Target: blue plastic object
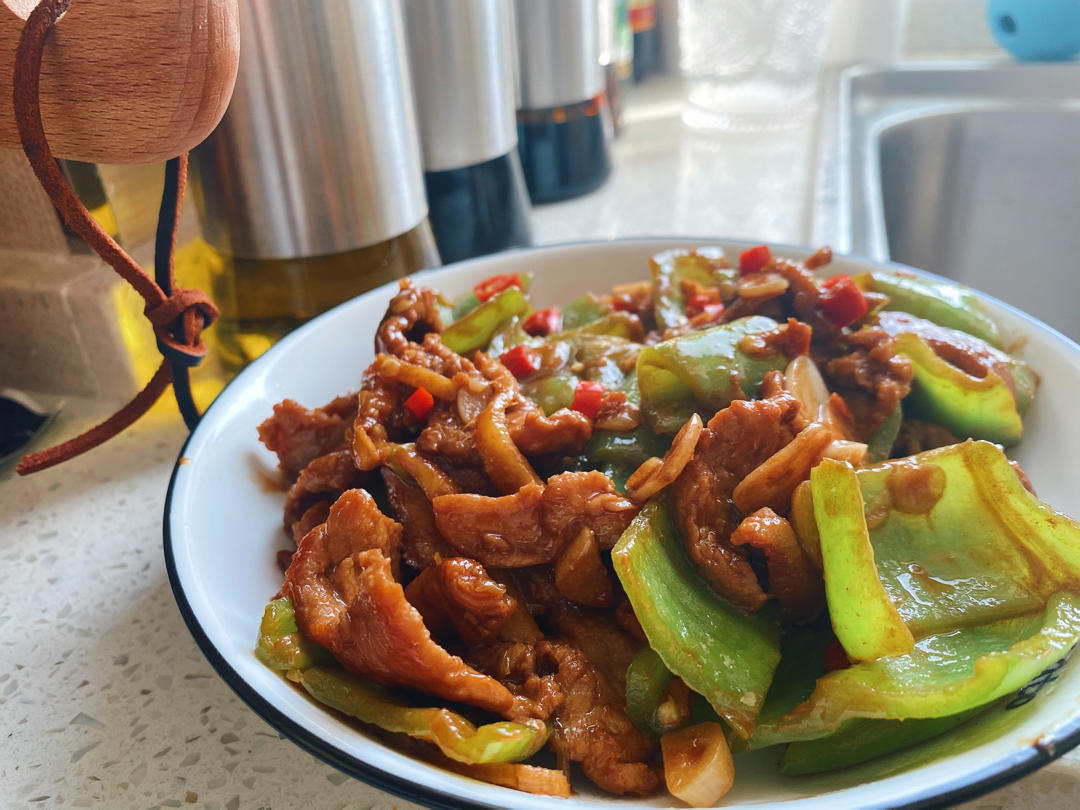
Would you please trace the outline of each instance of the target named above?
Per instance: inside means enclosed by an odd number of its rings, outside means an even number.
[[[996,41],[1015,58],[1022,61],[1063,61],[1073,59],[1080,51],[1080,0],[988,0],[987,9],[988,22]]]

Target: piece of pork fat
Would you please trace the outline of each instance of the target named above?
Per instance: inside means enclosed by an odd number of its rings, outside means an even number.
[[[517,603],[507,592],[507,588],[490,577],[484,568],[475,560],[459,557],[440,560],[430,567],[423,570],[405,589],[406,598],[419,612],[432,635],[440,638],[452,630],[469,647],[493,640],[514,611]]]
[[[591,471],[564,473],[551,477],[546,486],[533,483],[527,484],[511,495],[492,497],[473,494],[456,494],[437,497],[432,502],[436,526],[440,534],[459,554],[477,559],[485,566],[497,568],[516,568],[553,562],[567,544],[577,537],[582,528],[591,528],[600,547],[610,549],[636,515],[639,507],[616,492],[610,479],[602,473]]]
[[[282,594],[293,599],[298,627],[305,636],[329,649],[346,669],[381,684],[410,687],[444,699],[471,704],[508,717],[522,717],[534,710],[529,701],[515,698],[500,682],[476,671],[432,641],[419,612],[407,600],[401,586],[393,576],[389,554],[396,554],[402,528],[380,512],[372,497],[362,490],[349,490],[333,505],[328,520],[303,538],[286,573]]]
[[[297,531],[292,529],[311,505],[323,500],[334,502],[343,491],[364,486],[370,477],[355,467],[351,452],[347,449],[340,449],[314,459],[302,469],[287,493],[284,510],[284,522],[286,529],[295,535]],[[311,528],[316,524],[311,524],[307,529]],[[305,535],[305,530],[298,537]]]
[[[314,460],[346,445],[346,430],[355,418],[357,410],[357,394],[339,396],[321,408],[309,409],[290,399],[286,399],[274,406],[272,415],[260,424],[257,429],[259,438],[265,446],[278,456],[280,468],[292,484],[301,471]]]

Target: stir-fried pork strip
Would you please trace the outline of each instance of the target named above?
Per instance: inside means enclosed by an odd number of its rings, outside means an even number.
[[[517,699],[497,681],[474,670],[434,642],[419,612],[410,604],[392,572],[389,554],[396,554],[402,527],[382,513],[364,490],[350,490],[335,503],[327,522],[305,535],[286,573],[282,594],[292,598],[299,630],[308,638],[328,648],[346,669],[381,684],[411,687],[447,699],[471,704],[510,717],[530,716],[536,712],[528,699]]]
[[[469,647],[493,640],[514,611],[516,604],[504,586],[492,579],[479,563],[469,558],[456,557],[440,560],[420,573],[405,589],[406,598],[419,611],[432,635],[439,636],[451,630]]]
[[[855,438],[865,442],[896,409],[909,392],[914,370],[911,362],[906,356],[895,352],[895,340],[883,329],[865,327],[845,337],[850,349],[846,354],[828,361],[823,370],[831,388],[842,396],[854,418]]]
[[[292,483],[301,471],[317,458],[345,446],[347,429],[355,418],[357,407],[357,395],[343,395],[319,408],[309,409],[290,399],[286,399],[274,406],[272,415],[258,426],[258,436],[265,446],[278,456],[280,468]]]

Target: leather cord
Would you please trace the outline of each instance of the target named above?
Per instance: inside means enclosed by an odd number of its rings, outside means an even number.
[[[173,256],[187,169],[187,154],[168,160],[155,242],[155,279],[149,275],[99,226],[69,186],[52,155],[43,129],[39,101],[39,86],[43,49],[49,32],[68,7],[70,0],[43,0],[28,16],[17,47],[14,70],[14,111],[23,149],[38,179],[67,225],[140,294],[145,303],[144,314],[152,325],[163,360],[147,385],[128,403],[103,422],[67,442],[24,456],[15,469],[22,475],[45,469],[94,448],[113,437],[142,416],[172,383],[178,405],[189,430],[198,422],[199,412],[191,396],[189,368],[198,364],[208,351],[199,333],[217,317],[218,309],[203,291],[175,286]]]

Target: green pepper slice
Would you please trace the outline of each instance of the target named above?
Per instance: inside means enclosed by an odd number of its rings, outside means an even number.
[[[302,637],[297,626],[291,599],[283,597],[269,602],[266,606],[261,620],[255,652],[257,659],[271,669],[282,671],[299,670],[334,660],[328,650]]]
[[[914,417],[940,424],[957,436],[991,440],[1007,446],[1020,441],[1023,431],[1023,423],[1012,392],[1001,377],[991,371],[981,378],[970,375],[939,357],[924,340],[913,334],[901,334],[896,339],[896,349],[910,358],[914,368],[913,385],[905,406]]]
[[[671,339],[643,349],[637,360],[637,372],[643,413],[651,427],[658,433],[674,433],[697,411],[706,420],[736,399],[743,399],[752,395],[769,370],[784,370],[789,360],[782,352],[747,353],[739,346],[744,337],[776,329],[777,323],[767,316],[750,316],[708,329]]]
[[[787,695],[810,695],[794,706],[770,692],[754,741],[755,746],[826,736],[841,731],[858,718],[894,720],[951,716],[984,705],[1015,690],[1066,654],[1080,632],[1080,523],[1058,513],[1026,490],[1000,448],[988,443],[971,441],[854,471],[864,506],[847,505],[848,520],[863,519],[873,550],[874,571],[847,559],[830,558],[826,553],[827,533],[835,529],[830,515],[819,522],[831,620],[862,611],[865,606],[855,595],[828,590],[828,584],[840,565],[842,576],[876,579],[917,642],[910,652],[867,661],[827,674],[815,683],[811,670],[800,688],[787,687]],[[818,478],[811,481],[816,508],[819,483],[833,490],[835,481]],[[781,668],[776,680],[800,677]]]
[[[902,720],[881,720],[865,719],[857,721],[847,729],[835,735],[815,740],[793,742],[786,749],[780,764],[781,772],[788,775],[802,775],[842,769],[909,747],[947,732],[985,710],[980,706],[965,712],[944,717]]]
[[[514,762],[530,757],[544,746],[550,734],[549,728],[540,720],[530,719],[520,722],[499,721],[477,727],[460,715],[447,709],[409,707],[391,700],[383,690],[344,671],[332,671],[318,666],[302,671],[299,676],[299,683],[313,698],[341,712],[390,732],[406,734],[414,738],[435,744],[445,756],[456,761],[471,764]]]
[[[573,330],[594,322],[600,319],[612,311],[610,306],[606,305],[592,293],[586,293],[562,308],[562,322],[564,330]]]
[[[654,296],[654,311],[657,324],[661,330],[684,325],[688,322],[687,305],[681,281],[691,281],[703,287],[715,287],[722,278],[717,274],[726,273],[732,278],[737,277],[737,271],[724,269],[724,251],[718,247],[702,247],[694,250],[673,249],[659,253],[650,259]]]
[[[837,637],[850,657],[864,661],[908,652],[914,647],[914,639],[879,579],[864,513],[864,501],[854,469],[846,462],[825,459],[810,472],[815,519],[819,536],[829,614]]]
[[[941,326],[960,330],[983,340],[998,349],[1003,346],[999,328],[983,309],[982,303],[974,292],[966,287],[948,282],[915,277],[914,275],[881,271],[873,271],[855,276],[853,280],[864,291],[882,293],[890,299],[885,309],[902,311],[919,318],[923,318]]]
[[[467,314],[445,328],[441,334],[442,342],[452,350],[460,354],[467,355],[484,348],[488,345],[496,331],[511,318],[525,313],[529,305],[524,293],[516,287],[508,287],[475,308]]]
[[[763,615],[747,616],[716,595],[695,572],[684,551],[666,505],[659,499],[650,500],[623,534],[611,553],[614,567],[652,649],[671,672],[681,677],[688,687],[704,696],[715,710],[743,738],[750,737],[780,656],[778,623]]]

